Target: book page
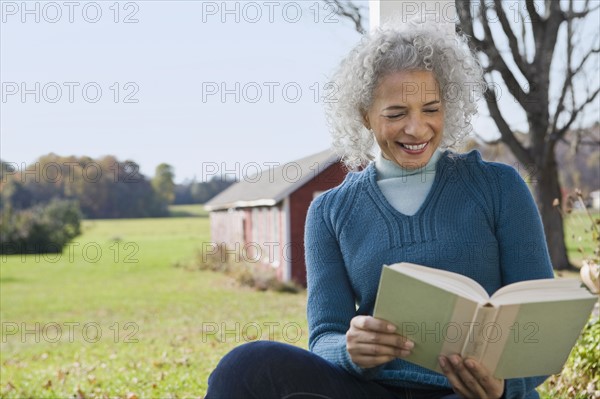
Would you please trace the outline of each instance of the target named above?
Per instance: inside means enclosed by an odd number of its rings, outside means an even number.
[[[594,304],[595,299],[581,299],[564,301],[533,303],[520,305],[517,317],[513,319],[509,325],[501,325],[503,334],[507,337],[494,374],[498,378],[517,378],[558,373],[563,366],[582,329],[588,318]]]
[[[524,303],[553,301],[575,299],[583,299],[593,297],[593,295],[586,289],[582,287],[582,283],[576,279],[556,278],[558,279],[541,279],[518,282],[501,288],[492,295],[491,302],[495,305]]]
[[[460,274],[433,268],[405,262],[388,266],[392,269],[417,279],[436,286],[445,290],[475,301],[482,304],[488,301],[489,297],[486,290],[477,282],[467,277]]]
[[[439,372],[438,357],[444,350],[448,350],[448,344],[461,349],[467,334],[465,326],[472,320],[472,316],[479,302],[462,298],[456,294],[388,267],[384,267],[381,274],[380,283],[373,314],[377,318],[387,320],[397,327],[396,333],[413,341],[415,345],[411,353],[405,360]]]

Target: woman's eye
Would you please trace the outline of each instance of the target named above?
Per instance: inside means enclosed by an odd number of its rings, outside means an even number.
[[[426,109],[425,112],[428,113],[434,113],[439,111],[439,109]]]
[[[405,115],[404,113],[398,113],[400,114],[386,115],[386,118],[391,119],[393,119],[401,117]]]

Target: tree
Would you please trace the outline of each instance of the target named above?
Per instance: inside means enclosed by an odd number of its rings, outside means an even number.
[[[152,186],[161,202],[167,205],[172,203],[175,197],[175,193],[174,172],[172,166],[165,163],[162,163],[157,166],[155,171],[155,175],[152,180]]]
[[[2,189],[0,193],[0,210],[6,207],[10,207],[14,209],[24,209],[30,207],[32,204],[32,195],[22,183],[17,180],[7,180],[7,182],[1,185]]]
[[[2,162],[0,189],[0,209],[11,208],[16,211],[47,203],[54,199],[66,199],[77,200],[84,218],[118,218],[153,217],[166,216],[168,212],[166,200],[157,195],[149,179],[139,172],[139,165],[130,159],[123,162],[109,155],[96,160],[86,156],[78,157],[64,157],[54,154],[43,155],[24,170],[18,170],[16,163]]]
[[[224,179],[218,176],[213,176],[211,180],[204,182],[197,182],[195,178],[191,181],[176,185],[175,188],[175,197],[174,204],[193,204],[204,203],[206,202],[236,182],[235,180],[230,180]]]
[[[494,0],[493,5],[482,1],[475,16],[469,2],[456,0],[461,29],[470,37],[470,45],[481,57],[486,79],[491,88],[484,93],[488,109],[501,134],[500,140],[506,144],[522,165],[532,166],[537,178],[534,185],[535,196],[542,218],[548,246],[554,267],[559,270],[570,268],[566,249],[562,216],[554,207],[555,200],[562,206],[562,195],[556,159],[556,146],[577,123],[581,123],[584,110],[596,99],[600,91],[598,80],[586,76],[594,62],[597,67],[599,48],[597,32],[594,40],[576,40],[583,26],[582,22],[599,7],[590,8],[590,1],[580,2],[581,9],[575,10],[576,2],[570,1],[561,7],[561,1],[545,1],[542,15],[538,11],[538,4],[531,0],[527,0],[522,10],[513,15],[520,21],[520,26],[510,22],[505,5],[499,0]],[[498,104],[498,92],[493,80],[499,75],[510,94],[525,113],[529,129],[529,139],[527,143],[517,140],[515,129],[506,119]],[[551,73],[558,68],[563,69],[563,81],[558,82],[558,96],[553,96],[550,79]],[[508,51],[504,51],[499,44],[498,35],[508,42]],[[493,32],[489,22],[493,19],[498,21],[500,28]],[[483,29],[480,35],[474,32],[478,25]],[[565,52],[555,53],[562,46]]]
[[[584,23],[597,17],[598,3],[589,1],[546,1],[542,3],[531,0],[515,3],[498,0],[482,0],[478,2],[466,0],[455,0],[460,30],[469,37],[471,49],[479,55],[489,87],[485,94],[487,108],[500,133],[500,140],[507,145],[523,167],[535,178],[533,186],[534,194],[542,219],[552,262],[557,271],[572,268],[567,257],[562,216],[555,208],[556,201],[562,206],[562,195],[555,153],[557,142],[566,141],[566,132],[573,131],[577,124],[582,125],[584,112],[596,101],[600,90],[597,74],[599,52],[597,22],[594,37],[583,40]],[[506,120],[507,112],[499,102],[499,92],[503,86],[526,116],[529,129],[527,141],[518,138],[513,121]],[[362,19],[346,11],[355,9],[334,0],[339,15],[352,19],[357,25]],[[600,145],[600,141],[578,136],[574,145]],[[562,77],[552,80],[552,91],[550,76],[558,71]],[[364,32],[362,27],[356,31]]]

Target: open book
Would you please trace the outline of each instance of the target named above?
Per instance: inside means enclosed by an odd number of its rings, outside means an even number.
[[[409,263],[397,263],[383,268],[374,311],[374,317],[387,320],[398,327],[397,333],[415,342],[411,355],[403,359],[438,372],[442,372],[438,362],[438,355],[459,354],[464,357],[471,357],[481,362],[498,378],[516,378],[559,373],[587,320],[598,297],[592,294],[576,279],[543,279],[518,282],[501,288],[490,298],[484,288],[472,279],[459,274]]]

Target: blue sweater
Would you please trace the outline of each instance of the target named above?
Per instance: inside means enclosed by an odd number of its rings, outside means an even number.
[[[484,162],[476,150],[464,155],[445,151],[437,162],[434,182],[424,202],[413,216],[401,214],[388,203],[377,184],[375,167],[372,162],[364,171],[349,173],[341,184],[317,197],[310,206],[307,217],[305,235],[308,295],[309,349],[329,361],[360,377],[398,386],[421,388],[451,387],[445,376],[400,359],[373,368],[363,369],[352,362],[346,348],[346,331],[355,315],[372,315],[382,265],[405,261],[460,273],[478,281],[490,295],[501,287],[518,281],[553,277],[552,268],[538,211],[526,184],[513,168],[504,164]],[[506,379],[504,398],[539,398],[535,389],[546,377]]]

